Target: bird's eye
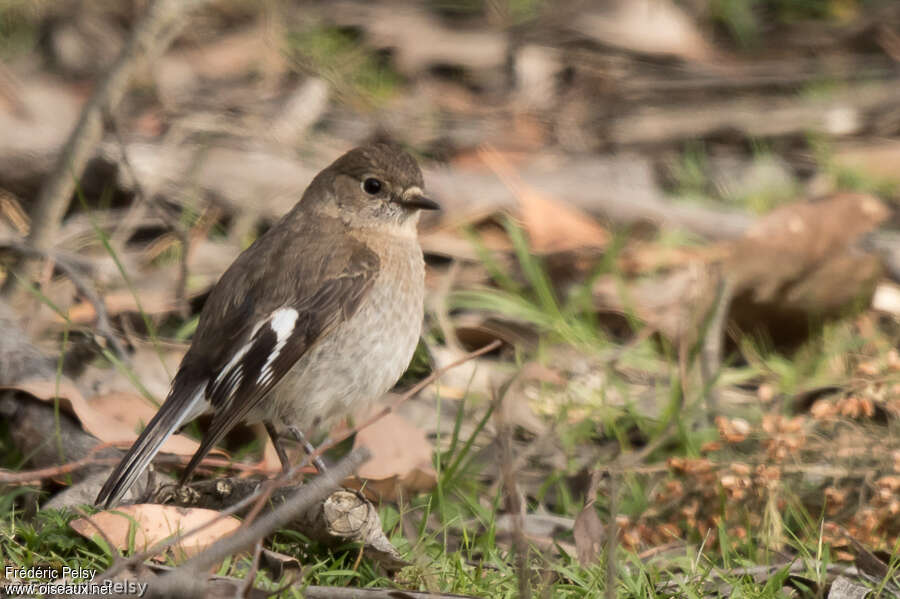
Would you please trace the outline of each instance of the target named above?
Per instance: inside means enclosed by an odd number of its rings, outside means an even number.
[[[362,188],[366,193],[371,195],[375,195],[381,191],[383,185],[381,181],[375,178],[369,177],[364,180],[362,184]]]

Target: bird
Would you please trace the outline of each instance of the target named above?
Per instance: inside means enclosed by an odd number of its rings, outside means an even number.
[[[440,205],[425,195],[423,175],[415,158],[396,144],[374,143],[351,149],[316,175],[295,206],[237,257],[212,288],[204,304],[192,343],[182,360],[163,404],[106,480],[94,504],[108,509],[117,504],[153,459],[168,436],[202,414],[213,415],[199,447],[181,475],[180,485],[188,481],[196,466],[237,423],[263,423],[286,472],[291,466],[280,440],[287,436],[299,441],[309,454],[313,451],[303,431],[322,429],[384,395],[399,379],[411,362],[424,321],[424,259],[416,231],[421,210],[440,210]],[[315,464],[321,473],[325,465],[318,459]]]

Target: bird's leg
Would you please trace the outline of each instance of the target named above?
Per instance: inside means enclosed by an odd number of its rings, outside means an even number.
[[[295,440],[300,443],[308,455],[313,456],[315,449],[305,436],[296,426],[288,425],[287,429]],[[313,458],[313,463],[320,474],[326,471],[325,464],[319,456]]]
[[[282,466],[282,472],[286,473],[292,468],[285,450],[281,444],[279,435],[273,423],[267,420],[264,423],[265,428],[272,442]]]

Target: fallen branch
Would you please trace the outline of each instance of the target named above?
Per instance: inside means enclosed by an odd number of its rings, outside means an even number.
[[[757,98],[741,100],[714,101],[701,104],[643,108],[631,114],[624,114],[611,121],[607,139],[617,146],[660,144],[710,135],[722,131],[738,131],[751,138],[804,134],[810,131],[822,132],[837,137],[859,133],[868,125],[868,113],[880,108],[897,106],[897,80],[889,80],[865,86],[858,86],[817,99],[800,96],[789,98]]]
[[[90,455],[80,459],[57,466],[15,472],[0,468],[0,484],[27,484],[68,474],[96,465],[103,465],[114,466],[122,459],[118,457],[109,457],[105,458],[97,457],[93,454],[101,450],[112,446],[107,443],[102,443],[92,450]],[[206,457],[200,463],[199,467],[224,468],[236,471],[263,474],[275,474],[281,470],[266,470],[255,464],[246,464],[226,459],[211,457]],[[190,456],[171,455],[161,455],[154,460],[155,464],[177,465],[186,466],[190,460]]]
[[[246,578],[242,579],[228,576],[211,576],[206,589],[209,597],[245,597],[249,599],[264,599],[275,596],[279,596],[290,587],[302,587],[302,596],[306,599],[479,599],[473,596],[448,593],[410,590],[395,588],[359,588],[320,586],[316,585],[306,586],[301,583],[289,583],[279,588],[275,593],[246,586]],[[152,589],[156,579],[138,581],[148,584],[148,589]],[[185,593],[178,593],[177,597],[184,597]],[[154,569],[165,568],[161,566],[153,566]],[[171,567],[164,567],[171,572]]]
[[[182,591],[187,588],[198,589],[196,581],[201,578],[205,587],[206,579],[202,574],[229,556],[246,549],[252,548],[258,540],[266,537],[293,520],[299,517],[315,504],[324,500],[348,476],[370,457],[370,452],[365,447],[353,451],[336,465],[305,483],[283,504],[260,516],[252,525],[241,528],[233,534],[218,541],[199,554],[191,558],[176,570],[159,578],[148,589],[150,597],[160,597],[185,596]]]
[[[397,589],[377,589],[317,586],[304,587],[303,593],[304,599],[476,599],[469,595],[450,594],[437,592],[417,591],[412,591]]]
[[[315,505],[300,516],[283,527],[301,532],[305,537],[329,546],[337,546],[352,542],[359,543],[368,558],[380,564],[389,571],[395,571],[410,564],[403,559],[384,533],[382,524],[376,507],[360,493],[342,489],[332,492],[321,504]],[[173,484],[158,488],[151,501],[180,507],[199,508],[220,511],[255,494],[262,484],[259,480],[229,478],[194,482],[182,487]],[[275,488],[267,504],[271,506],[281,505],[299,489],[298,485]],[[245,512],[238,512],[237,516],[243,516]]]

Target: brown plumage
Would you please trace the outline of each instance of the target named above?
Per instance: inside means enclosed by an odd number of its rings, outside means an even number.
[[[277,439],[279,432],[307,430],[344,415],[360,404],[377,399],[394,384],[408,364],[420,334],[424,288],[424,264],[415,233],[419,209],[437,209],[437,205],[423,196],[421,171],[413,158],[393,145],[377,144],[349,151],[316,176],[296,206],[236,259],[213,288],[202,311],[195,337],[179,368],[165,403],[107,480],[97,499],[97,504],[114,505],[141,474],[166,438],[175,430],[202,413],[212,412],[213,419],[200,447],[183,473],[184,482],[212,447],[238,422],[265,422],[285,467],[289,466]]]

